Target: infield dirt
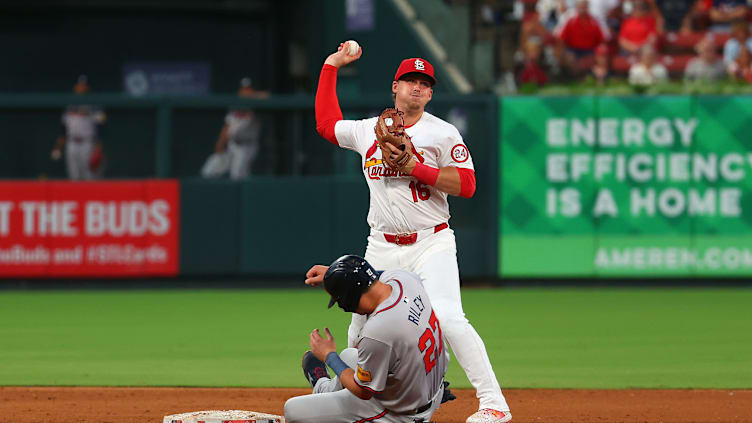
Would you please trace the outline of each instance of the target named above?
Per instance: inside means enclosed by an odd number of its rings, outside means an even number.
[[[18,423],[160,423],[165,415],[182,412],[215,409],[240,409],[282,414],[284,401],[291,396],[307,394],[311,390],[274,388],[137,388],[97,387],[0,387],[0,421]],[[515,423],[618,422],[707,423],[712,422],[734,423],[752,422],[752,390],[586,390],[506,389],[505,394],[511,406]],[[438,423],[463,423],[466,417],[476,410],[477,403],[472,390],[453,390],[459,399],[443,405],[432,419]]]

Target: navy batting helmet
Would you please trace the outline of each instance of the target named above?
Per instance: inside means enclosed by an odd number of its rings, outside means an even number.
[[[355,312],[358,306],[361,297],[377,279],[377,273],[369,263],[364,258],[354,255],[344,255],[333,262],[327,271],[324,276],[324,287],[331,297],[328,307],[331,308],[336,302],[339,307],[348,312]]]

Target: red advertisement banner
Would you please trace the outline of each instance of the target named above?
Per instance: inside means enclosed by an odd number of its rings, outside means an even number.
[[[168,276],[177,275],[179,268],[179,185],[177,180],[148,180],[142,181],[84,182],[0,182],[0,277],[42,277],[75,276],[99,277]]]

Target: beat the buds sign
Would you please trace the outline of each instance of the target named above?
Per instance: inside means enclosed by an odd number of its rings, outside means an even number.
[[[145,181],[89,182],[0,182],[0,277],[89,276],[125,276],[176,275],[178,271],[179,183],[173,180]]]

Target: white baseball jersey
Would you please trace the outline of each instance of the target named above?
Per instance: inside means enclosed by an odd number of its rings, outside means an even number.
[[[70,105],[62,115],[61,121],[66,131],[67,141],[76,143],[85,142],[93,143],[97,135],[97,127],[105,121],[105,114],[100,110],[87,105]]]
[[[378,117],[355,121],[341,120],[335,124],[335,135],[340,146],[358,152],[362,157],[362,169],[370,191],[370,208],[367,220],[370,227],[378,231],[392,234],[397,233],[414,232],[436,226],[449,220],[448,194],[418,181],[409,175],[405,175],[391,169],[382,160],[382,153],[377,144],[374,130]],[[452,166],[474,170],[471,155],[460,134],[454,126],[425,111],[420,120],[406,129],[418,154],[426,165],[436,168]]]
[[[414,414],[415,410],[429,403],[441,387],[448,364],[448,354],[443,342],[441,327],[418,275],[401,270],[385,271],[379,279],[392,287],[392,293],[368,318],[357,341],[358,361],[354,377],[355,382],[365,389],[374,393],[374,397],[385,407],[392,412],[400,414]]]
[[[225,116],[225,122],[228,126],[228,136],[230,141],[239,144],[252,144],[258,142],[260,134],[260,124],[254,115],[254,112],[249,110],[232,110]]]

